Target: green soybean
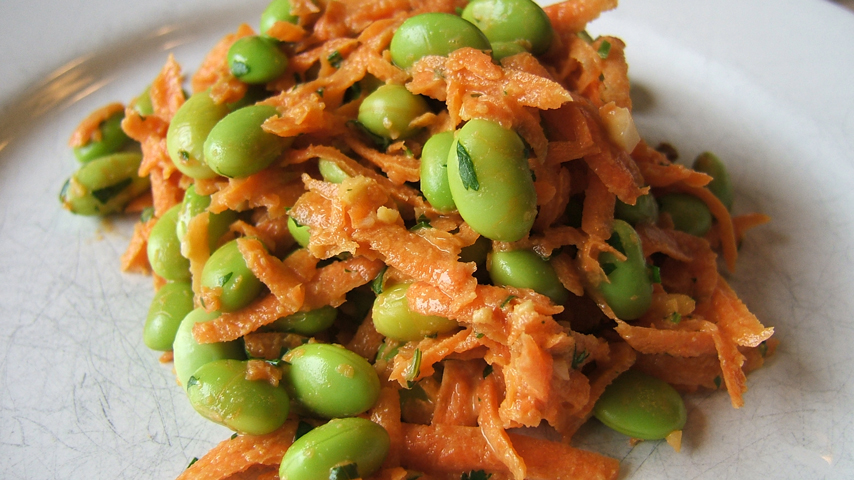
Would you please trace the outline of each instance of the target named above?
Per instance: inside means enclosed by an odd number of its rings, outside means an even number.
[[[335,419],[310,431],[296,440],[286,452],[280,465],[279,476],[282,480],[326,480],[332,478],[345,478],[336,474],[335,469],[344,468],[355,465],[355,472],[346,478],[367,478],[381,467],[388,453],[390,446],[390,437],[383,427],[369,420],[357,417]]]
[[[262,125],[267,119],[279,115],[275,107],[264,105],[252,105],[235,111],[227,115],[214,126],[204,143],[204,158],[210,168],[216,173],[231,178],[243,178],[258,172],[270,165],[293,142],[291,137],[281,137],[263,130]]]
[[[309,343],[293,349],[283,358],[291,365],[285,373],[292,399],[312,414],[324,418],[334,418],[358,415],[373,406],[379,396],[380,382],[376,372],[367,360],[355,353],[340,346],[331,344]]]
[[[596,403],[593,413],[605,425],[621,433],[637,439],[652,440],[665,438],[671,433],[682,429],[686,423],[687,413],[683,400],[677,391],[663,380],[630,369],[618,377],[607,387]]]
[[[195,324],[214,320],[219,317],[220,312],[207,312],[202,308],[197,308],[192,311],[182,320],[176,333],[172,348],[173,352],[173,363],[177,379],[182,386],[187,387],[189,379],[198,368],[210,362],[223,359],[245,359],[245,352],[241,341],[218,342],[199,344],[193,336],[192,330]]]
[[[291,13],[291,4],[289,0],[272,0],[262,13],[260,19],[260,34],[266,37],[269,29],[273,27],[275,23],[280,21],[287,22],[294,24],[298,24],[299,18]]]
[[[253,301],[261,292],[263,285],[247,266],[245,260],[238,247],[238,240],[234,239],[224,244],[213,253],[203,267],[201,277],[201,285],[209,289],[220,289],[219,299],[220,303],[220,310],[224,312],[232,312],[244,307]]]
[[[180,281],[176,282],[169,282],[162,286],[155,294],[150,306],[143,331],[143,341],[149,349],[160,351],[167,351],[171,350],[178,327],[186,315],[194,309],[194,295],[190,282]]]
[[[149,84],[141,94],[136,97],[130,102],[129,106],[135,110],[140,115],[144,117],[147,116],[152,115],[154,112],[153,106],[150,95],[150,86]]]
[[[186,388],[191,406],[205,418],[243,434],[262,435],[272,432],[282,426],[287,418],[289,410],[289,398],[284,387],[279,385],[275,386],[265,380],[250,380],[246,379],[247,369],[247,362],[233,359],[223,359],[207,363],[198,368],[188,380]]]
[[[169,209],[155,224],[150,233],[147,246],[147,253],[149,262],[154,273],[168,280],[186,280],[190,278],[189,261],[181,253],[181,244],[177,234],[177,222],[181,206],[178,204]]]
[[[549,47],[554,36],[554,32],[549,18],[540,6],[532,0],[472,0],[465,8],[462,13],[462,18],[470,22],[479,28],[493,45],[497,42],[513,42],[519,44],[535,55],[543,54]]]
[[[217,123],[229,113],[229,107],[225,104],[216,104],[207,90],[193,95],[178,109],[169,125],[166,140],[169,155],[178,170],[184,174],[195,179],[208,179],[213,178],[217,175],[206,163],[204,157],[204,144],[211,131]]]
[[[447,165],[449,153],[454,140],[453,132],[441,132],[430,137],[423,146],[420,164],[420,187],[423,194],[434,208],[441,212],[452,212],[456,207],[452,197],[448,180],[448,170]]]
[[[676,229],[697,236],[704,236],[711,228],[713,220],[711,213],[707,205],[701,200],[695,196],[689,194],[679,193],[669,193],[661,196],[657,198],[660,211],[669,215]]]
[[[393,62],[401,68],[407,69],[420,58],[430,55],[446,56],[459,48],[468,47],[486,51],[491,48],[488,39],[475,25],[455,15],[444,13],[433,12],[416,15],[404,21],[395,33],[391,41],[389,48]]]
[[[263,36],[250,35],[240,38],[232,44],[227,53],[227,63],[232,74],[242,82],[252,84],[263,84],[274,80],[284,74],[288,66],[288,59],[284,52],[280,49],[276,40]]]
[[[510,251],[492,252],[487,259],[487,269],[494,284],[500,286],[511,286],[519,288],[528,288],[547,296],[556,304],[562,304],[567,300],[569,293],[560,281],[552,265],[534,252],[530,250],[514,250]]]
[[[308,226],[299,224],[291,217],[289,217],[287,224],[288,229],[294,239],[300,246],[304,248],[308,246],[310,238],[310,230]]]
[[[336,308],[328,305],[313,310],[298,312],[279,319],[268,326],[274,330],[298,334],[306,336],[312,336],[327,329],[334,323],[338,313]]]
[[[84,145],[73,148],[74,155],[82,163],[87,163],[97,158],[117,152],[132,141],[121,128],[121,123],[125,116],[123,111],[115,113],[103,121],[98,127],[100,134],[100,140],[91,140]]]
[[[186,191],[181,206],[176,225],[176,230],[179,240],[183,240],[186,235],[190,221],[196,216],[205,213],[211,202],[211,195],[201,195],[196,192],[194,183]],[[217,213],[208,213],[208,241],[209,251],[215,251],[220,238],[228,231],[231,224],[237,220],[237,212],[230,210],[224,210],[223,212]]]
[[[476,232],[492,240],[511,242],[519,240],[529,233],[537,214],[536,195],[524,144],[515,132],[490,121],[475,119],[470,121],[458,131],[448,158],[448,178],[452,197],[461,216]]]
[[[643,315],[650,307],[652,300],[652,283],[648,275],[640,239],[632,227],[623,220],[615,220],[611,237],[608,242],[626,256],[626,260],[620,260],[610,252],[604,252],[599,255],[598,261],[607,275],[608,281],[603,281],[596,287],[616,316],[624,320],[634,320]]]
[[[491,42],[493,59],[500,60],[507,57],[528,51],[523,44],[516,42]]]
[[[706,187],[725,205],[728,210],[732,209],[734,198],[734,188],[729,174],[723,162],[717,156],[710,152],[704,152],[697,157],[693,164],[693,169],[710,175],[713,179]]]
[[[376,331],[387,337],[400,341],[413,341],[420,340],[428,336],[451,331],[459,327],[457,322],[444,317],[429,315],[424,315],[411,311],[406,295],[411,283],[398,283],[385,289],[377,296],[372,309],[372,317]]]
[[[342,183],[345,179],[350,178],[350,175],[345,172],[338,164],[331,160],[321,158],[318,161],[318,168],[321,175],[325,181],[338,184]]]
[[[150,181],[148,177],[139,177],[137,172],[142,159],[140,153],[115,153],[89,161],[77,170],[64,184],[58,196],[63,207],[76,214],[85,215],[106,215],[122,211],[129,202],[150,188]]]
[[[370,132],[384,138],[393,140],[409,138],[420,131],[421,127],[410,126],[413,120],[430,111],[427,102],[422,96],[411,93],[403,85],[387,84],[376,89],[363,100],[358,110],[358,121]]]
[[[646,194],[638,197],[634,205],[630,205],[623,202],[618,199],[615,208],[615,218],[623,220],[632,225],[643,223],[655,223],[658,219],[659,212],[657,202],[655,198],[652,194]]]

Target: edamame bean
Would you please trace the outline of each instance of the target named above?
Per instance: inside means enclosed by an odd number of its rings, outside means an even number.
[[[289,398],[284,387],[280,385],[275,386],[265,380],[247,380],[247,362],[233,359],[223,359],[207,363],[198,368],[188,380],[186,388],[190,404],[198,413],[212,421],[223,425],[242,434],[257,435],[267,434],[281,427],[287,418],[289,410]]]
[[[181,248],[176,226],[181,206],[178,204],[169,209],[155,224],[150,233],[147,246],[147,253],[150,265],[154,273],[167,280],[186,280],[190,278],[189,261],[181,255]]]
[[[82,163],[87,163],[97,158],[117,152],[132,141],[121,128],[121,123],[124,118],[124,111],[118,111],[99,124],[98,130],[100,131],[100,140],[91,140],[87,143],[81,146],[73,148],[73,152],[77,159]]]
[[[475,25],[455,15],[444,13],[433,12],[416,15],[403,22],[392,38],[389,48],[393,62],[401,68],[407,69],[419,59],[428,55],[446,56],[450,53],[462,47],[470,47],[485,51],[491,48],[488,39]]]
[[[521,43],[515,42],[492,42],[491,45],[493,58],[499,61],[504,58],[521,53],[527,52],[526,48]]]
[[[176,225],[176,230],[179,240],[182,241],[186,235],[190,221],[196,216],[205,212],[211,203],[211,197],[208,195],[200,195],[196,193],[195,183],[186,190],[181,206]],[[228,231],[231,224],[237,220],[237,213],[229,209],[219,213],[208,213],[208,241],[209,251],[215,251],[220,238]]]
[[[410,310],[406,294],[411,283],[399,283],[387,287],[377,296],[372,309],[372,316],[374,325],[377,331],[387,337],[400,341],[413,341],[420,340],[428,336],[451,331],[459,327],[457,322],[444,317],[420,314]]]
[[[235,111],[227,115],[214,126],[204,143],[204,158],[210,168],[216,173],[231,178],[243,178],[262,170],[271,164],[293,142],[291,137],[281,137],[263,130],[261,126],[267,119],[279,115],[275,107],[264,105],[252,105]]]
[[[197,179],[213,179],[216,175],[206,163],[204,159],[204,144],[209,134],[216,124],[229,113],[228,105],[215,103],[206,90],[192,95],[176,112],[167,131],[167,149],[170,157],[178,170],[190,177]]]
[[[470,22],[479,28],[493,45],[499,42],[512,42],[517,43],[535,55],[543,54],[550,46],[554,33],[550,20],[541,7],[532,0],[472,0],[465,8],[462,13],[462,18]]]
[[[656,223],[659,213],[657,201],[652,194],[646,194],[638,197],[634,205],[630,205],[623,202],[618,199],[615,208],[615,218],[623,220],[632,225],[645,222],[650,223]]]
[[[300,246],[304,248],[308,246],[310,238],[310,228],[306,225],[301,225],[296,222],[292,217],[289,217],[287,224],[288,229],[294,239]]]
[[[291,398],[314,415],[324,418],[334,418],[358,415],[373,406],[379,396],[380,388],[379,379],[376,372],[367,360],[357,354],[338,345],[314,343],[309,343],[293,349],[283,358],[291,365],[286,372],[287,382],[290,388]]]
[[[390,446],[390,437],[383,427],[367,419],[355,417],[331,420],[327,423],[310,431],[295,441],[286,452],[280,465],[279,476],[282,480],[326,480],[332,478],[367,478],[379,469],[387,456]],[[338,475],[332,470],[354,468],[355,471],[342,475]]]
[[[140,153],[116,153],[89,161],[74,173],[62,187],[59,197],[63,207],[76,214],[85,215],[106,215],[122,211],[129,202],[150,188],[149,177],[139,177],[137,172],[142,159]]]
[[[312,336],[327,329],[334,323],[337,316],[337,309],[331,306],[327,305],[320,308],[308,311],[301,311],[279,319],[268,326],[274,330],[298,334],[306,336]]]
[[[661,196],[657,198],[660,211],[669,215],[676,229],[693,235],[703,237],[711,228],[713,219],[710,211],[707,205],[701,200],[693,195],[681,193],[669,193]]]
[[[514,250],[512,251],[492,252],[487,258],[487,269],[494,284],[500,286],[511,286],[519,288],[528,288],[547,296],[556,304],[562,304],[567,300],[569,292],[560,281],[554,269],[549,262],[545,260],[531,250]]]
[[[682,429],[686,423],[687,415],[684,403],[678,392],[665,382],[659,379],[634,370],[629,370],[617,377],[605,390],[596,403],[593,413],[604,425],[633,438],[648,440],[662,439],[671,433]]]
[[[140,115],[144,117],[147,116],[152,115],[154,112],[153,106],[150,95],[150,86],[149,84],[141,94],[136,97],[131,101],[129,106],[135,110]]]
[[[176,333],[172,348],[173,352],[173,363],[177,379],[182,386],[187,387],[189,379],[198,368],[210,362],[223,359],[235,359],[240,360],[245,359],[245,351],[240,341],[219,342],[199,344],[193,336],[192,331],[195,324],[214,320],[220,316],[219,312],[206,312],[203,307],[192,310],[182,321]]]
[[[291,4],[289,0],[274,0],[265,8],[260,17],[260,34],[266,37],[269,29],[273,27],[277,21],[282,21],[294,24],[298,24],[299,20],[297,16],[291,14]]]
[[[454,140],[453,132],[441,132],[430,137],[423,146],[420,164],[420,187],[423,194],[434,208],[441,212],[450,212],[456,208],[451,193],[448,181],[448,173],[447,164],[450,150]]]
[[[388,139],[395,140],[408,138],[420,131],[421,127],[411,126],[411,122],[420,116],[429,112],[429,107],[426,101],[422,96],[411,93],[403,85],[387,84],[378,88],[364,99],[359,108],[358,121],[367,129],[374,134]]]
[[[262,84],[267,83],[279,77],[288,69],[288,59],[284,52],[279,48],[277,41],[268,37],[251,35],[237,39],[229,49],[227,55],[227,60],[231,73],[242,82],[252,84]]]
[[[194,295],[190,282],[180,281],[176,282],[169,282],[162,286],[155,294],[150,306],[143,331],[143,340],[147,347],[153,350],[162,351],[171,350],[177,330],[182,321],[194,308]]]
[[[220,289],[219,299],[220,303],[220,310],[224,312],[231,312],[241,309],[253,301],[260,293],[263,285],[248,267],[235,239],[224,244],[213,253],[203,267],[201,277],[201,286],[210,289]]]
[[[461,216],[478,233],[492,240],[511,242],[519,240],[529,233],[537,214],[535,190],[523,142],[515,132],[490,121],[475,119],[470,121],[458,131],[448,159],[448,180],[453,199]]]
[[[734,189],[728,172],[723,162],[717,156],[710,152],[704,152],[696,158],[693,164],[693,169],[710,175],[713,179],[707,186],[712,193],[725,205],[728,210],[731,210],[734,199]]]
[[[333,161],[322,158],[318,160],[318,168],[321,175],[325,181],[338,184],[342,183],[346,179],[351,177]]]
[[[652,283],[648,275],[640,239],[632,227],[623,220],[615,220],[611,237],[609,243],[626,256],[626,260],[620,261],[614,254],[607,252],[600,253],[598,260],[608,278],[607,282],[603,281],[596,287],[602,295],[609,306],[617,317],[624,320],[634,320],[643,315],[650,307],[652,300]]]

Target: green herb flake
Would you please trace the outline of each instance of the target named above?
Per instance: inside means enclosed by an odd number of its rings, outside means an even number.
[[[141,212],[140,217],[140,222],[145,223],[152,219],[154,216],[154,208],[152,207],[147,207]]]
[[[341,53],[337,49],[327,56],[327,60],[332,67],[339,68],[341,64],[344,59]]]
[[[716,387],[716,388],[720,389],[722,384],[722,379],[720,376],[716,376],[713,381]]]
[[[580,353],[576,350],[573,355],[572,363],[571,368],[577,370],[584,362],[589,356],[589,352],[586,350],[582,350]]]
[[[492,475],[491,473],[487,474],[484,470],[473,470],[467,473],[463,473],[460,480],[488,480]]]
[[[514,295],[510,295],[501,303],[500,308],[502,309],[510,303],[513,299],[518,298]]]
[[[231,72],[235,77],[239,78],[246,75],[250,72],[250,67],[246,63],[239,61],[234,61],[230,66]]]
[[[607,59],[609,55],[612,46],[610,42],[603,40],[598,49],[597,52],[601,59]]]
[[[370,283],[370,287],[373,292],[378,295],[384,291],[384,276],[388,268],[387,266],[384,266],[377,275]]]
[[[178,154],[183,162],[188,162],[190,158],[190,153],[185,150],[179,150]]]
[[[100,203],[105,204],[126,189],[133,181],[129,178],[110,186],[92,191],[92,196],[96,198]]]
[[[346,104],[359,98],[360,98],[362,92],[362,88],[359,83],[355,83],[345,90],[345,91],[342,103]]]
[[[659,266],[652,265],[648,267],[648,272],[651,283],[661,284],[661,275]]]
[[[414,352],[412,360],[409,365],[405,373],[405,377],[404,378],[408,381],[414,381],[419,376],[420,372],[420,368],[422,356],[422,351],[417,347]]]
[[[360,478],[358,471],[357,464],[355,463],[350,463],[343,465],[334,467],[330,469],[329,474],[329,480],[352,480]]]
[[[187,382],[186,389],[188,389],[198,384],[199,383],[198,379],[194,376],[190,376]]]
[[[682,316],[679,312],[674,312],[670,315],[669,319],[670,323],[674,324],[678,324],[681,322]]]
[[[231,435],[230,440],[232,440],[236,439],[239,435],[238,433],[235,433]]]
[[[475,337],[478,339],[482,338],[486,335],[484,334],[479,332],[475,334]]]
[[[408,230],[415,232],[424,228],[432,228],[429,218],[422,214],[420,215],[416,224]]]
[[[194,457],[189,463],[186,468],[188,469],[198,461],[199,459],[198,457]]]
[[[323,98],[325,90],[324,86],[316,90],[317,95],[321,98]]]
[[[762,357],[765,358],[767,354],[768,350],[768,348],[767,341],[763,341],[758,347],[759,352]]]
[[[583,30],[582,31],[577,33],[577,36],[589,44],[593,43],[594,41],[593,37],[587,32],[587,31]]]
[[[473,162],[470,155],[462,143],[458,142],[456,150],[459,166],[459,172],[463,185],[466,190],[471,190],[478,191],[480,187]]]
[[[217,282],[217,286],[222,287],[224,287],[232,277],[234,272],[230,272],[220,277]]]
[[[301,420],[298,424],[295,434],[294,441],[295,441],[310,431],[314,429],[314,426],[306,422]]]
[[[492,374],[494,370],[494,368],[492,365],[488,365],[484,368],[483,373],[483,378],[485,378]]]

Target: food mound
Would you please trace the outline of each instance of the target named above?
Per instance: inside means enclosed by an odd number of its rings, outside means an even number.
[[[82,165],[59,194],[64,206],[79,215],[143,212],[121,266],[127,271],[152,273],[156,291],[143,332],[146,345],[164,353],[191,405],[203,416],[238,432],[189,467],[180,478],[389,479],[433,478],[617,478],[619,461],[570,446],[574,433],[592,417],[635,441],[665,439],[678,450],[687,413],[680,392],[725,388],[735,408],[742,406],[746,373],[760,366],[777,344],[719,274],[718,255],[726,269],[735,269],[738,245],[746,231],[769,220],[762,214],[731,216],[733,186],[722,161],[709,152],[699,156],[691,168],[675,163],[675,148],[647,145],[635,129],[623,41],[613,37],[590,38],[584,28],[617,0],[572,0],[542,8],[530,0],[274,0],[262,14],[259,34],[245,24],[216,44],[186,84],[182,69],[172,56],[146,90],[126,106],[112,103],[90,114],[75,131],[70,143]],[[524,427],[548,426],[552,435],[531,435]]]

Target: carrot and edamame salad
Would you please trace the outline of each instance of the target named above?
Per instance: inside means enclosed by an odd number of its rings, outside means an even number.
[[[125,271],[152,274],[156,291],[143,329],[144,343],[173,365],[180,387],[198,413],[237,432],[186,469],[180,478],[386,479],[461,478],[613,479],[619,474],[619,461],[571,446],[573,434],[593,417],[632,440],[666,440],[678,450],[687,415],[681,392],[725,389],[736,409],[743,404],[747,372],[760,367],[776,346],[772,331],[748,311],[718,271],[735,269],[739,243],[746,231],[769,220],[762,214],[732,215],[733,185],[722,159],[705,152],[689,168],[677,162],[673,147],[647,145],[634,126],[624,43],[616,37],[587,35],[586,24],[617,4],[615,0],[570,0],[543,8],[530,0],[274,0],[261,15],[259,30],[243,24],[216,44],[198,68],[188,73],[171,55],[158,75],[128,104],[108,104],[83,120],[70,141],[81,166],[61,190],[62,205],[80,215],[142,212],[121,265]],[[550,426],[560,441],[525,434],[524,427]]]

